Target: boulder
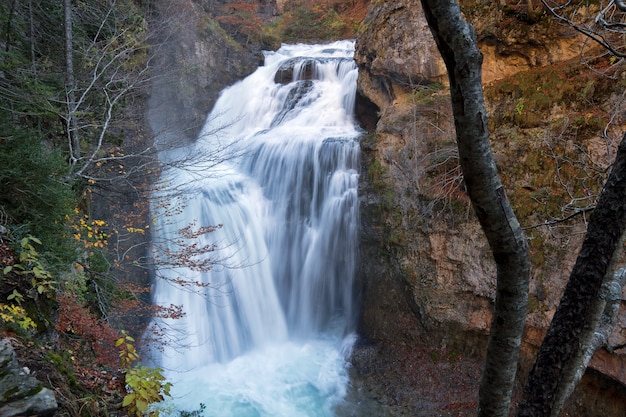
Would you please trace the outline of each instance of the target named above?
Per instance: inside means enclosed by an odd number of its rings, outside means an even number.
[[[5,338],[0,341],[0,416],[4,417],[41,415],[39,416],[51,415],[57,410],[58,406],[53,392],[49,389],[42,386],[41,382],[28,374],[28,369],[20,367],[9,339]]]
[[[391,102],[402,92],[426,83],[447,81],[447,74],[445,66],[439,54],[420,6],[416,7],[414,3],[406,0],[392,0],[394,1],[379,2],[370,8],[363,24],[364,30],[359,34],[356,44],[355,59],[359,67],[359,89],[380,108]]]

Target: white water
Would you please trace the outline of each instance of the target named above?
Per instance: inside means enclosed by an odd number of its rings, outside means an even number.
[[[165,339],[170,341],[160,350],[152,349],[152,359],[173,383],[171,410],[197,410],[202,402],[206,407],[204,416],[262,417],[333,416],[333,407],[343,398],[348,383],[346,358],[354,339],[352,329],[355,313],[353,286],[357,249],[358,211],[357,191],[359,147],[359,131],[353,119],[357,71],[353,61],[353,42],[343,41],[328,45],[284,45],[279,51],[266,54],[265,65],[244,80],[223,91],[198,140],[187,149],[162,153],[162,160],[174,166],[163,172],[161,194],[170,204],[166,209],[155,204],[152,210],[157,219],[154,247],[158,261],[153,295],[155,304],[182,306],[185,316],[177,319],[154,319],[153,323],[166,331]],[[208,256],[213,261],[210,269],[163,262],[163,250],[178,251],[181,244],[215,245],[216,251],[191,258],[196,261]],[[178,230],[190,224],[201,226],[223,225],[219,230],[193,238],[182,238]],[[277,70],[295,67],[293,80],[274,83]],[[175,167],[177,161],[192,157],[193,163],[180,163],[185,167]],[[175,279],[197,284],[180,286]]]

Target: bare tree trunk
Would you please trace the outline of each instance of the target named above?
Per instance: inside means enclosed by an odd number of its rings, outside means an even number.
[[[499,177],[490,146],[486,111],[484,103],[481,74],[482,56],[477,47],[474,29],[462,17],[458,3],[454,0],[421,0],[425,15],[448,71],[460,162],[467,190],[482,228],[489,242],[497,267],[497,281],[496,298],[486,361],[480,386],[478,416],[508,416],[526,314],[530,264],[526,239],[518,221],[512,210]]]
[[[16,4],[16,0],[12,0],[10,8],[9,13],[7,18],[6,27],[5,52],[9,52],[10,48],[11,38],[11,24],[13,20],[13,16],[15,11]]]
[[[65,47],[66,78],[67,102],[67,106],[68,110],[66,124],[71,163],[75,164],[80,157],[80,142],[77,125],[76,116],[76,85],[73,62],[73,43],[72,20],[72,7],[71,0],[64,0]]]
[[[30,45],[31,69],[34,77],[37,78],[37,70],[35,54],[35,37],[34,22],[33,11],[32,0],[28,0],[29,18],[29,27]]]
[[[615,261],[620,252],[626,228],[626,133],[620,143],[612,170],[590,218],[586,236],[561,300],[538,354],[528,379],[518,413],[518,417],[558,416],[565,402],[581,378],[592,355],[605,341],[615,319],[615,306],[614,295],[618,292],[620,299],[624,273],[614,274]]]

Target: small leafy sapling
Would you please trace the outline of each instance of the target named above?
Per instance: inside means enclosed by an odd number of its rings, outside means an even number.
[[[39,253],[35,248],[34,243],[41,245],[41,241],[37,238],[29,235],[21,239],[20,243],[21,249],[19,256],[19,263],[6,266],[2,271],[5,276],[12,272],[18,275],[30,275],[32,287],[38,295],[44,295],[48,297],[52,297],[56,290],[56,281],[52,279],[52,274],[44,267],[39,258]],[[9,296],[19,303],[20,297],[22,300],[21,294],[14,292]]]
[[[116,341],[116,345],[120,350],[119,354],[121,366],[126,369],[126,375],[125,379],[127,390],[127,394],[123,400],[122,406],[125,407],[131,416],[141,417],[146,414],[152,417],[159,417],[159,410],[149,410],[149,405],[164,401],[165,397],[170,395],[170,389],[172,384],[166,381],[162,369],[144,366],[139,363],[135,364],[139,357],[135,347],[135,339],[129,335],[124,331],[122,331],[122,336]]]

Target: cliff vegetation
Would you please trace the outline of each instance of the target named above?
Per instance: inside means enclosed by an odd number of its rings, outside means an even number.
[[[360,68],[359,90],[377,118],[371,134],[363,144],[365,157],[363,210],[364,222],[363,259],[373,260],[363,267],[364,293],[363,332],[376,342],[437,348],[458,360],[484,357],[495,292],[495,267],[488,247],[469,204],[460,172],[445,72],[423,16],[407,1],[373,2],[357,39],[356,58]],[[520,374],[523,379],[557,305],[585,230],[586,220],[603,185],[624,127],[623,111],[624,71],[623,62],[553,19],[539,2],[467,2],[461,2],[463,12],[475,27],[483,59],[483,86],[489,112],[489,129],[496,162],[507,191],[529,240],[532,264],[529,308]],[[611,347],[623,345],[624,304],[607,347],[596,354],[585,379],[567,411],[573,415],[620,415],[623,411],[623,355]],[[378,396],[390,400],[397,415],[426,404],[399,404],[390,399],[405,392],[400,390]],[[600,394],[590,385],[606,387],[612,394]],[[475,404],[466,404],[469,413]]]
[[[9,0],[0,5],[0,335],[7,338],[7,358],[15,348],[19,363],[5,375],[23,374],[22,365],[39,381],[25,398],[49,387],[56,396],[57,415],[78,416],[144,415],[148,403],[167,397],[169,386],[158,370],[140,365],[139,348],[147,339],[160,339],[158,328],[143,332],[151,314],[174,317],[181,313],[177,306],[149,306],[147,249],[153,224],[148,210],[159,172],[155,151],[193,140],[222,88],[250,73],[261,62],[260,50],[277,48],[281,42],[322,41],[354,37],[366,7],[367,1],[300,2],[172,1],[43,1]],[[20,416],[54,412],[54,408],[28,407],[17,411]],[[1,392],[0,403],[22,400],[9,386],[10,393]],[[173,262],[182,262],[191,255],[183,250]]]
[[[365,341],[354,357],[356,384],[368,412],[402,415],[437,412],[443,415],[469,415],[474,412],[476,383],[487,338],[494,293],[494,264],[466,196],[459,167],[445,71],[419,8],[407,0],[377,1],[161,1],[117,0],[111,8],[105,2],[9,0],[0,4],[0,327],[34,377],[56,392],[60,416],[141,414],[146,408],[140,392],[153,401],[168,392],[158,370],[138,366],[139,336],[151,314],[178,315],[176,305],[156,311],[147,304],[146,248],[152,225],[147,205],[159,170],[154,153],[159,146],[175,146],[193,140],[222,88],[252,71],[261,59],[260,50],[277,48],[281,42],[308,42],[357,37],[357,62],[360,66],[358,112],[367,134],[362,140],[362,308],[360,329]],[[475,25],[484,59],[483,77],[492,143],[501,177],[529,239],[533,267],[522,373],[523,378],[557,304],[585,228],[585,222],[606,177],[624,122],[624,62],[587,42],[549,16],[538,1],[520,2],[461,1],[466,17]],[[623,351],[605,348],[596,355],[579,391],[566,410],[574,415],[623,415],[626,377]],[[624,345],[626,318],[623,308],[610,341],[611,346]],[[442,391],[453,380],[456,390]]]

